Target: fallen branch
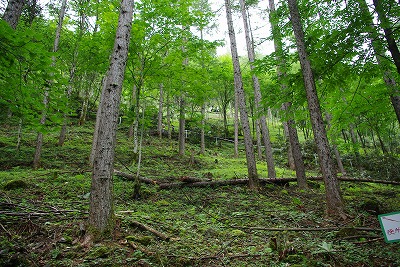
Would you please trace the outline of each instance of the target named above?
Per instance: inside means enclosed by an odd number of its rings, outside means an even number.
[[[213,187],[217,186],[234,185],[243,185],[248,183],[248,179],[235,179],[233,180],[226,180],[210,181],[206,181],[189,183],[185,182],[185,183],[180,182],[174,183],[165,183],[159,184],[159,188],[162,189],[168,189],[186,187],[184,186],[191,187],[209,187],[207,186]]]
[[[248,184],[249,179],[239,179],[225,180],[203,181],[199,181],[195,178],[191,179],[185,179],[185,182],[167,183],[163,183],[159,184],[159,189],[167,189],[187,187],[213,187],[229,185],[244,185]],[[338,177],[338,180],[342,181],[355,182],[365,182],[387,184],[396,185],[400,185],[400,182],[394,181],[383,180],[369,179],[362,179],[346,177]],[[267,184],[267,183],[271,184],[282,185],[286,184],[290,182],[295,182],[298,180],[295,178],[283,178],[269,179],[271,178],[265,179],[261,178],[259,180],[261,184]],[[321,177],[308,177],[307,180],[312,181],[321,181],[324,179]],[[196,182],[187,182],[193,180]]]
[[[168,236],[148,226],[143,224],[136,221],[132,221],[130,224],[137,227],[150,232],[152,233],[163,240],[168,241],[172,239]]]
[[[377,228],[357,227],[324,227],[304,228],[276,228],[256,227],[250,227],[234,226],[230,226],[233,228],[249,230],[253,230],[272,231],[332,231],[345,229],[349,229],[361,231],[372,231],[377,232],[375,231],[380,231],[382,230]]]
[[[124,173],[117,170],[114,170],[114,174],[117,176],[123,177],[129,180],[135,180],[136,178],[136,176],[131,174]],[[139,176],[139,180],[144,183],[146,184],[150,184],[154,185],[159,183],[160,182],[151,179]]]
[[[337,178],[341,181],[358,182],[365,182],[374,183],[387,184],[396,185],[400,185],[400,182],[396,181],[384,180],[370,179],[366,179],[354,178],[342,176]]]

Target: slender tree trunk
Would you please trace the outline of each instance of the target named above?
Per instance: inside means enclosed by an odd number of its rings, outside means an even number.
[[[206,105],[204,102],[201,107],[201,114],[202,118],[201,123],[201,133],[200,140],[201,138],[200,149],[200,154],[204,155],[205,153],[205,123],[206,117],[205,119],[206,113]]]
[[[95,126],[92,143],[92,148],[91,153],[89,158],[90,166],[92,166],[93,167],[96,150],[98,135],[100,122],[101,114],[101,103],[106,100],[104,100],[104,94],[106,89],[105,89],[107,84],[106,81],[108,74],[106,74],[104,78],[103,76],[102,83],[102,88],[101,92],[100,99],[96,115],[96,121]]]
[[[358,143],[357,138],[354,132],[354,126],[351,124],[349,127],[350,138],[352,143],[353,152],[355,157],[357,166],[359,166],[360,162],[360,158],[359,147]]]
[[[387,62],[386,63],[386,59],[383,55],[385,54],[384,48],[378,40],[378,34],[377,30],[374,26],[373,19],[369,12],[368,6],[365,0],[361,0],[360,3],[362,10],[365,14],[369,16],[371,28],[370,33],[370,41],[374,50],[375,57],[379,66],[382,71],[384,81],[389,91],[390,97],[391,102],[395,112],[399,124],[400,122],[400,92],[399,85],[397,84],[394,76],[387,64],[392,64]],[[396,55],[396,50],[397,46],[394,43],[392,50],[392,57]],[[388,29],[388,33],[389,41],[387,38],[387,43],[392,42],[391,34]],[[375,6],[379,5],[379,1],[375,0]],[[383,17],[383,21],[385,21],[385,17],[383,13],[379,18]],[[383,12],[380,9],[379,13]],[[385,34],[386,37],[386,31]]]
[[[185,113],[186,103],[185,94],[186,93],[181,91],[181,94],[179,98],[179,141],[178,139],[179,145],[179,155],[184,157],[185,153],[186,133],[185,126],[186,122]],[[188,66],[189,60],[187,57],[183,59],[182,66],[184,70]],[[186,54],[186,47],[183,45],[181,49],[182,50],[182,54]],[[182,78],[182,88],[185,88],[185,82]],[[189,28],[187,26],[183,26],[183,31],[185,31]],[[183,38],[183,43],[187,43],[186,37]]]
[[[23,8],[26,3],[26,0],[9,0],[4,15],[3,13],[3,18],[10,26],[12,28],[15,30],[18,24]]]
[[[238,150],[239,142],[239,106],[237,94],[235,93],[234,112],[234,157],[237,158],[239,154]]]
[[[293,164],[296,171],[296,175],[299,188],[306,188],[307,186],[305,168],[300,144],[296,127],[295,123],[296,122],[292,119],[293,115],[290,109],[291,105],[291,102],[287,102],[282,105],[282,110],[286,113],[284,117],[288,117],[287,121],[283,124],[287,126],[286,127],[288,139],[288,157],[289,167],[291,164],[291,159],[293,159]],[[286,85],[282,77],[286,76],[286,62],[283,56],[283,49],[282,38],[279,30],[276,25],[275,18],[276,14],[274,0],[269,0],[270,13],[270,17],[269,17],[271,25],[274,41],[274,47],[277,54],[277,58],[279,61],[277,68],[278,79],[281,85],[282,94],[287,94],[288,88],[287,83]]]
[[[256,120],[256,132],[257,148],[257,153],[259,160],[262,160],[262,150],[261,133],[260,124],[259,120]]]
[[[296,173],[297,181],[299,188],[305,188],[307,187],[307,183],[305,169],[300,143],[298,137],[297,130],[293,119],[289,119],[287,122],[289,136],[290,146],[292,150],[292,154],[295,164]],[[291,103],[287,103],[288,106]]]
[[[223,105],[222,110],[221,110],[223,118],[224,132],[224,138],[228,138],[229,133],[228,129],[227,112],[227,106],[225,105]]]
[[[107,231],[112,232],[115,220],[113,209],[113,187],[112,178],[115,152],[116,138],[116,133],[118,121],[120,101],[129,45],[133,11],[133,0],[121,0],[120,12],[114,46],[109,67],[102,94],[103,97],[99,106],[100,114],[97,140],[95,148],[91,186],[89,217],[88,222],[92,229],[99,233],[103,233]]]
[[[171,140],[172,136],[171,118],[171,114],[170,101],[170,96],[168,92],[167,94],[167,113],[166,115],[168,135],[168,139]]]
[[[295,164],[294,158],[293,157],[292,148],[290,143],[289,134],[288,124],[287,121],[283,121],[285,122],[282,122],[283,128],[284,130],[285,138],[287,145],[288,163],[289,168],[293,170],[295,170],[296,169]]]
[[[66,8],[66,0],[63,0],[62,5],[60,12],[58,24],[57,26],[55,40],[54,38],[53,52],[57,52],[59,44],[62,27],[64,17]],[[40,163],[42,149],[43,143],[43,133],[39,131],[37,138],[35,152],[33,162],[33,168],[36,169],[39,167]],[[41,125],[44,126],[47,118],[47,112],[49,101],[49,89],[50,88],[46,87],[44,93],[43,101],[43,105],[44,105],[40,122]],[[53,56],[52,61],[53,67],[55,64],[56,58],[54,57]],[[49,84],[51,83],[50,81]]]
[[[378,129],[377,128],[376,133],[377,137],[379,141],[380,146],[383,154],[385,155],[389,152],[388,151],[382,139]]]
[[[185,127],[185,99],[183,95],[179,98],[179,154],[180,156],[184,156],[185,152],[185,142],[186,138]]]
[[[266,160],[267,164],[268,174],[268,178],[276,178],[275,164],[274,162],[272,144],[271,145],[269,130],[267,125],[265,116],[260,108],[261,98],[262,100],[260,85],[258,77],[253,73],[252,78],[254,93],[254,101],[256,116],[259,117],[260,128],[261,128],[262,139],[264,143]],[[250,33],[248,21],[247,19],[248,17],[244,0],[240,0],[241,11],[243,19],[245,35],[249,61],[251,70],[253,71],[254,67],[255,56],[253,43],[250,37]]]
[[[21,141],[22,135],[22,129],[23,121],[21,117],[19,120],[18,129],[17,136],[17,140],[16,149],[18,152],[19,153]]]
[[[245,95],[243,87],[242,77],[238,55],[235,37],[235,33],[233,25],[233,21],[231,11],[230,0],[225,0],[225,4],[227,20],[229,34],[231,47],[232,58],[234,71],[235,91],[238,100],[240,111],[240,116],[244,139],[246,154],[247,165],[249,181],[249,185],[250,189],[254,190],[258,190],[259,184],[253,144],[253,141],[251,135],[249,122],[247,114]]]
[[[63,112],[63,122],[59,137],[58,146],[63,146],[64,143],[66,138],[67,126],[68,120],[67,115],[69,107],[69,101],[72,91],[72,83],[74,79],[76,66],[76,60],[77,53],[74,53],[74,59],[70,73],[69,81],[67,87],[67,98],[66,111]]]
[[[384,31],[386,41],[387,41],[389,52],[390,52],[398,73],[400,74],[400,52],[393,35],[393,31],[392,26],[390,22],[385,13],[385,11],[382,5],[382,0],[373,0],[373,3],[375,7],[375,11],[377,12],[379,20],[380,20],[381,26]]]
[[[163,120],[162,122],[163,116],[163,87],[164,87],[162,83],[161,82],[159,86],[160,88],[159,106],[158,113],[158,126],[157,126],[159,138],[162,138],[163,126]]]
[[[338,149],[336,143],[335,145],[335,140],[336,139],[332,138],[332,144],[333,142],[332,148],[335,155],[336,160],[339,171],[344,175],[346,175],[346,172],[343,165],[341,156]],[[328,131],[331,127],[331,118],[332,118],[331,114],[327,114],[326,116],[326,120],[328,125]]]
[[[339,216],[344,219],[347,217],[344,211],[344,206],[341,195],[338,181],[333,164],[326,132],[323,122],[318,96],[316,91],[316,87],[312,69],[306,50],[304,34],[296,0],[288,0],[288,4],[290,12],[292,26],[296,40],[297,48],[304,80],[308,104],[315,141],[317,146],[320,166],[324,181],[326,193],[327,215],[335,217]]]
[[[141,127],[139,144],[139,148],[137,164],[137,171],[134,182],[134,192],[133,190],[134,199],[138,200],[140,197],[141,193],[141,189],[140,172],[141,168],[142,150],[143,139],[144,129],[144,123],[142,123]],[[145,114],[145,107],[143,107],[142,114],[142,120],[144,120]]]
[[[80,126],[84,125],[84,124],[86,120],[88,108],[89,102],[89,92],[90,88],[86,88],[84,92],[84,93],[81,110],[80,115],[78,122],[79,127]]]
[[[67,114],[69,106],[69,99],[72,92],[72,86],[71,84],[74,77],[75,68],[75,64],[70,71],[70,75],[69,84],[66,86],[68,87],[67,92],[67,100],[66,111],[63,112],[63,122],[59,137],[58,144],[58,146],[63,146],[64,143],[66,138],[67,127],[68,117],[67,119]]]
[[[136,109],[136,96],[137,92],[136,85],[133,85],[131,97],[130,108],[133,114],[136,114],[136,112],[139,112]],[[134,134],[134,130],[135,120],[133,117],[133,120],[128,130],[128,136],[129,138],[133,138]],[[132,115],[134,116],[136,115]]]
[[[133,90],[135,90],[134,108],[134,112],[133,131],[133,142],[134,146],[133,150],[134,158],[133,163],[137,162],[138,158],[139,142],[139,134],[140,108],[140,95],[141,91],[140,84],[139,86],[135,86],[134,85]]]

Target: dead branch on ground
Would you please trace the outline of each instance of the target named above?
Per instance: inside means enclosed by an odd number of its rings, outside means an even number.
[[[298,227],[292,228],[284,228],[286,227],[281,228],[277,228],[257,227],[250,227],[234,226],[230,226],[233,228],[248,230],[252,230],[271,231],[334,231],[338,230],[347,229],[362,231],[372,231],[377,232],[375,231],[380,231],[382,230],[377,228],[359,227],[322,227],[302,228],[296,228]]]
[[[130,224],[137,227],[150,232],[152,233],[161,239],[166,241],[170,241],[171,239],[170,237],[165,234],[158,231],[148,226],[136,221],[131,221]]]
[[[125,178],[129,180],[135,180],[136,176],[131,174],[126,173],[116,170],[114,170],[114,174],[117,176],[119,176]],[[139,180],[144,183],[146,184],[150,184],[154,185],[159,183],[159,182],[148,178],[139,176]]]

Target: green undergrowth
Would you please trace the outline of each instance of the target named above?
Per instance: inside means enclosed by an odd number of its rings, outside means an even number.
[[[133,182],[119,177],[114,177],[115,211],[117,222],[113,238],[88,246],[83,242],[84,230],[83,225],[88,217],[91,172],[88,164],[91,142],[91,132],[89,128],[70,128],[68,139],[63,147],[56,147],[57,135],[46,135],[41,169],[33,170],[29,167],[34,147],[34,135],[25,132],[19,153],[14,146],[15,138],[10,131],[1,131],[0,142],[0,208],[0,266],[227,266],[400,266],[399,243],[385,244],[376,215],[400,210],[400,187],[380,184],[342,182],[341,187],[349,218],[345,221],[325,217],[324,187],[321,182],[310,182],[309,190],[299,190],[294,182],[283,186],[267,184],[258,192],[252,192],[245,186],[232,186],[197,188],[186,187],[169,190],[161,190],[155,185],[142,185],[140,200],[133,196]],[[245,178],[247,174],[244,156],[234,158],[231,144],[225,143],[220,147],[208,147],[205,155],[198,155],[198,145],[187,144],[187,154],[181,158],[177,154],[177,142],[146,135],[143,143],[141,169],[141,175],[161,182],[177,182],[184,176],[215,180]],[[138,166],[133,152],[133,142],[127,138],[125,132],[119,131],[115,169],[135,175]],[[137,227],[137,221],[164,234],[168,240],[164,240],[150,232]],[[294,173],[280,165],[277,169],[278,177],[295,177]],[[266,177],[266,162],[258,161],[260,177]],[[296,228],[332,228],[324,231],[294,231]],[[307,175],[316,175],[318,171],[310,169]],[[361,231],[354,227],[363,227],[371,230]]]

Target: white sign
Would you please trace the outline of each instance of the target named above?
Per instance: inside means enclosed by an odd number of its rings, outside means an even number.
[[[400,241],[400,210],[399,212],[395,212],[386,214],[379,215],[378,217],[383,233],[384,233],[385,241],[389,243],[394,242]]]

